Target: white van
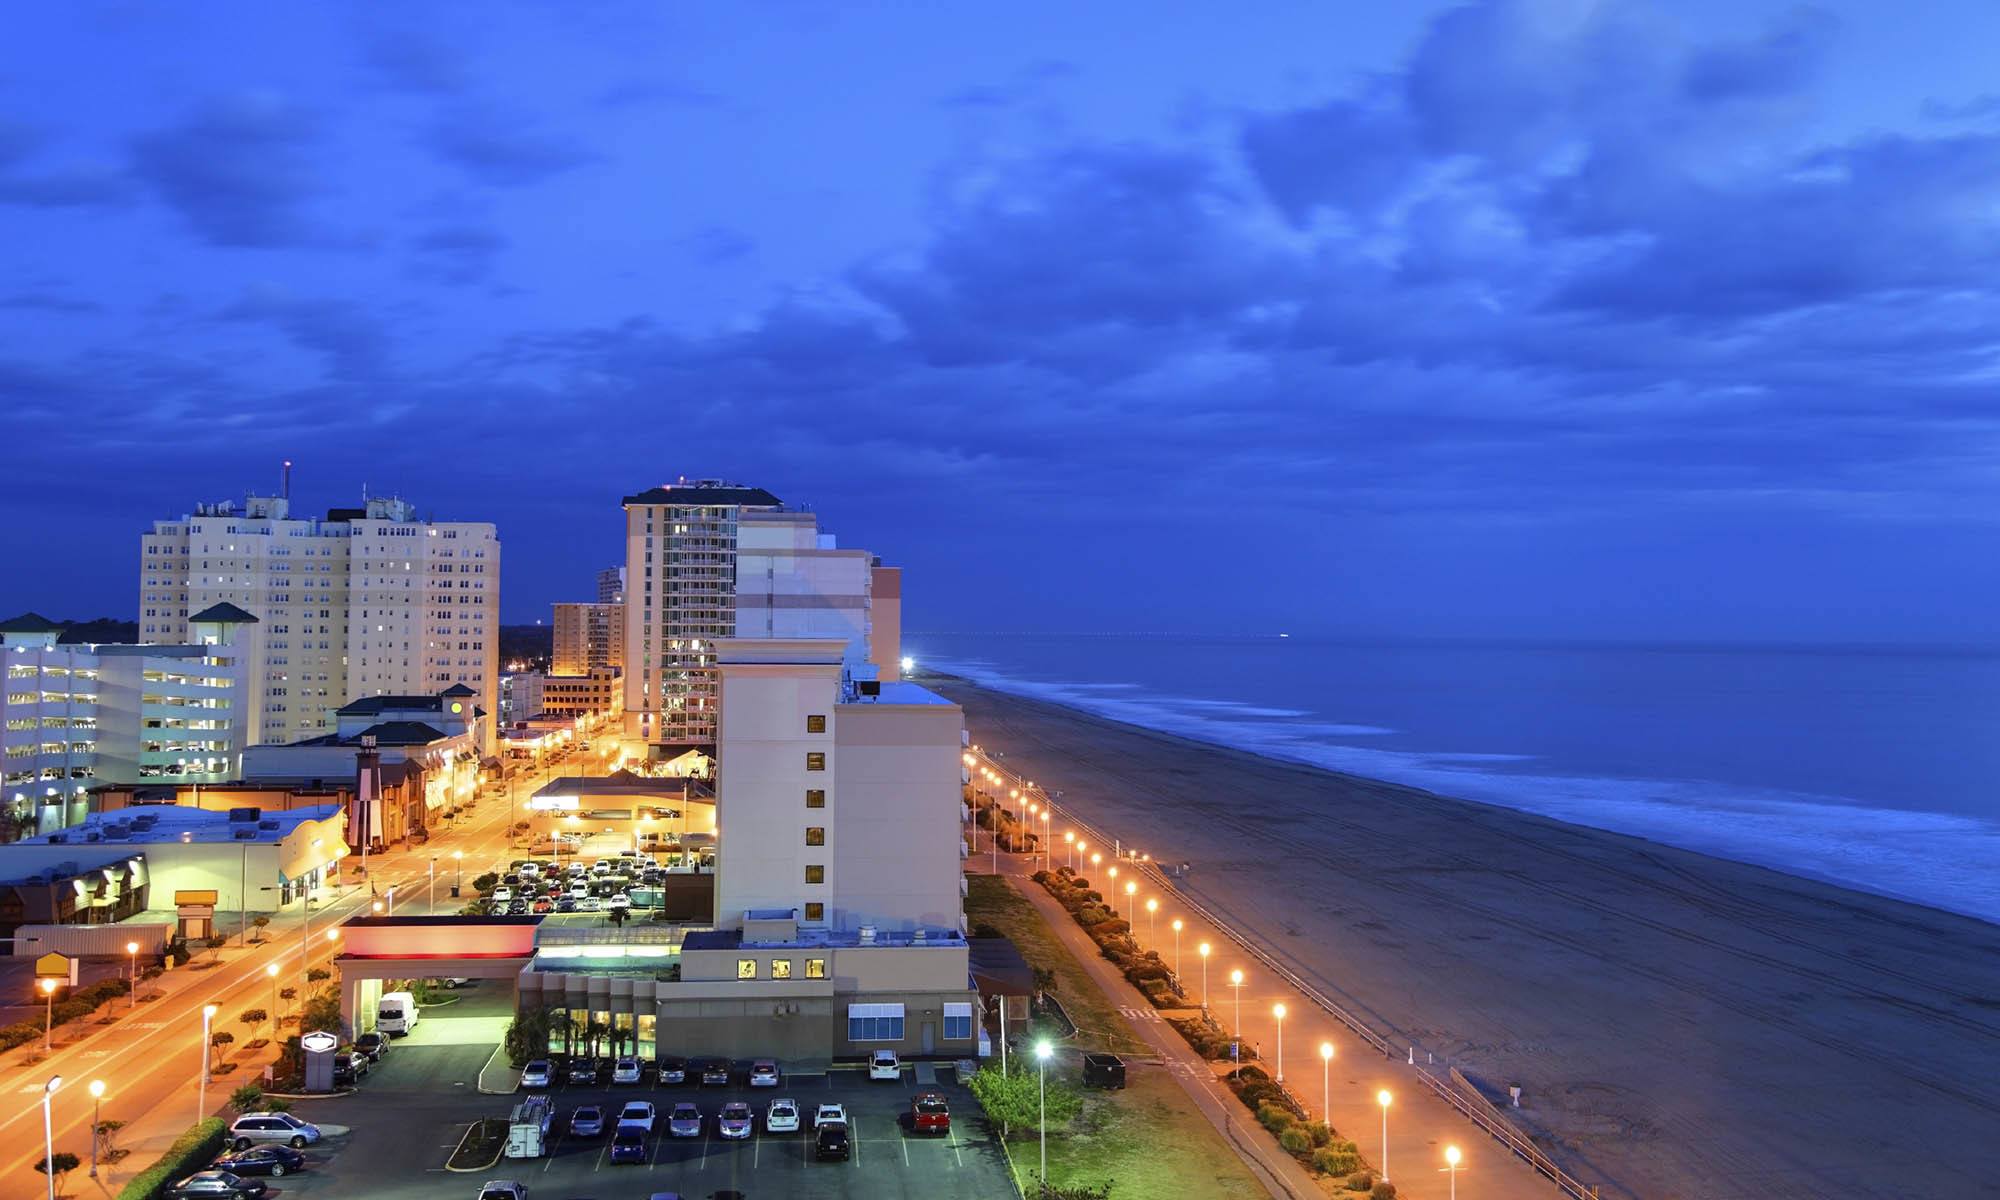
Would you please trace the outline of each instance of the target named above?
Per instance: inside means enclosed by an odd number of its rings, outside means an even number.
[[[553,1109],[550,1099],[544,1095],[528,1096],[512,1110],[505,1154],[510,1158],[524,1158],[541,1157],[547,1153],[547,1144]]]
[[[382,995],[378,1004],[377,1019],[377,1031],[391,1035],[408,1035],[419,1022],[419,1010],[413,994],[408,992],[390,992]]]

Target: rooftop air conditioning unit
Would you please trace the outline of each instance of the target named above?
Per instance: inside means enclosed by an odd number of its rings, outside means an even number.
[[[880,692],[880,682],[873,680],[863,680],[857,682],[857,689],[860,696],[864,697],[879,698]]]
[[[58,832],[49,834],[48,838],[49,844],[66,844],[68,840],[67,834]]]
[[[926,933],[924,929],[918,928],[911,934],[911,940],[913,944],[920,944],[926,942]]]
[[[85,836],[86,842],[95,843],[102,840],[102,835],[100,831],[94,829],[86,831]]]
[[[256,839],[258,835],[258,831],[254,829],[243,828],[239,828],[232,831],[233,838],[237,840],[252,840]]]
[[[275,819],[268,818],[259,820],[258,824],[259,830],[267,830],[274,831],[279,829],[279,821]]]
[[[233,822],[256,821],[261,817],[261,809],[253,807],[233,808],[228,811],[228,821]]]
[[[862,925],[859,929],[859,940],[861,944],[870,945],[876,943],[877,929],[872,925]]]

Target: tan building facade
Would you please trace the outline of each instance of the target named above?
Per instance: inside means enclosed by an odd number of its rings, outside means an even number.
[[[623,665],[624,619],[623,605],[619,603],[558,603],[553,606],[554,618],[550,676],[580,676],[601,668],[619,669]]]

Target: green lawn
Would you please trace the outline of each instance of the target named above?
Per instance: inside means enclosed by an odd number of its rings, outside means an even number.
[[[1049,1137],[1049,1179],[1058,1186],[1114,1183],[1113,1200],[1172,1197],[1176,1200],[1258,1200],[1266,1195],[1237,1155],[1195,1107],[1180,1086],[1160,1067],[1132,1064],[1124,1091],[1086,1091],[1085,1109],[1071,1130]],[[990,876],[971,876],[966,914],[972,925],[990,924],[1008,936],[1032,965],[1055,972],[1056,993],[1080,1027],[1079,1046],[1142,1055],[1149,1049],[1127,1032],[1115,1007],[1097,988],[1033,906],[1006,880]],[[1027,1190],[1039,1168],[1038,1141],[1033,1136],[1009,1141],[1018,1183]],[[1065,1053],[1051,1071],[1073,1078],[1079,1069],[1075,1053]]]

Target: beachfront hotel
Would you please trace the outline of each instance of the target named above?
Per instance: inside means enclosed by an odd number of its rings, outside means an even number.
[[[874,664],[878,678],[893,680],[900,619],[900,577],[866,550],[842,549],[810,510],[786,505],[765,489],[707,479],[668,484],[623,498],[627,547],[624,658],[626,739],[655,761],[670,761],[690,752],[714,753],[719,684],[714,645],[729,637],[839,639],[849,665]],[[875,606],[878,578],[895,603]]]
[[[321,518],[292,516],[288,496],[248,496],[243,501],[205,504],[178,518],[158,521],[141,539],[140,636],[145,642],[197,642],[196,616],[223,605],[242,616],[232,644],[243,663],[246,682],[239,717],[244,744],[298,742],[326,734],[336,726],[335,711],[351,700],[373,695],[434,694],[459,683],[472,689],[483,712],[497,713],[500,544],[494,524],[481,522],[442,522],[419,518],[414,504],[398,498],[369,498],[358,508],[332,508]]]

